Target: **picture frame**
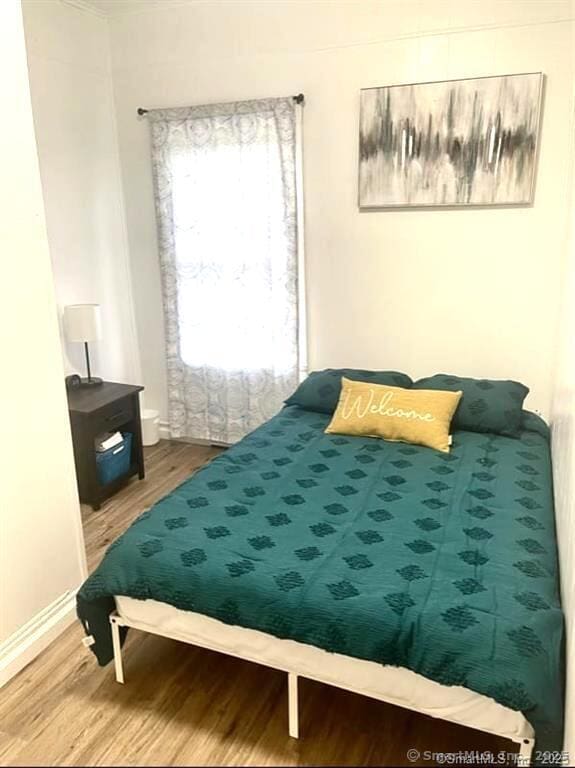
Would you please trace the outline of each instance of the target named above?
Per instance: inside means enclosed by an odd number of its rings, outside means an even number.
[[[358,204],[361,211],[393,208],[445,208],[531,205],[533,201],[542,110],[544,76],[542,72],[524,73],[367,88],[360,91],[359,155],[358,160]]]

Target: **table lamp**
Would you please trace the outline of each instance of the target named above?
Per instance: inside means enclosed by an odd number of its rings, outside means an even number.
[[[101,339],[100,305],[96,304],[78,304],[64,306],[64,325],[66,337],[70,342],[80,342],[84,343],[87,371],[87,378],[81,379],[81,386],[95,386],[103,384],[101,378],[92,377],[91,373],[88,343]]]

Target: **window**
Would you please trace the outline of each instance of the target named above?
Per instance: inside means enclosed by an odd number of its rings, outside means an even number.
[[[152,136],[166,321],[171,426],[178,436],[237,439],[273,414],[297,384],[299,360],[296,165],[296,107],[291,99],[275,99],[181,110],[152,111]]]

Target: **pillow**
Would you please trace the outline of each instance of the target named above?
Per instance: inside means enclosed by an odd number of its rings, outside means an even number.
[[[286,405],[296,405],[303,409],[325,413],[332,414],[337,406],[341,390],[341,380],[343,376],[356,381],[368,381],[378,384],[383,384],[409,388],[412,384],[411,378],[405,374],[393,371],[371,371],[355,369],[328,369],[312,373],[301,383],[293,394],[285,401]]]
[[[522,420],[521,427],[522,431],[531,431],[536,432],[545,438],[549,441],[550,437],[550,430],[543,418],[536,414],[526,410],[522,410]]]
[[[449,453],[451,440],[449,433],[452,418],[461,397],[461,392],[445,392],[430,390],[417,390],[353,381],[342,377],[342,391],[335,414],[325,431],[331,433],[380,437],[391,440],[418,444],[434,448],[445,453]]]
[[[443,374],[436,375],[419,380],[413,385],[415,389],[463,391],[463,395],[453,421],[453,428],[477,432],[486,432],[516,437],[520,434],[522,426],[522,410],[523,402],[529,391],[527,387],[520,383],[508,380],[494,380],[467,378]]]

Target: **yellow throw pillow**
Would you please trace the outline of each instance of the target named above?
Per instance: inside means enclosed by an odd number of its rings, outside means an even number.
[[[342,386],[338,405],[326,432],[353,435],[380,437],[388,440],[399,441],[427,446],[448,453],[450,449],[451,439],[449,435],[451,420],[462,395],[462,391],[418,390],[354,381],[342,377]]]

